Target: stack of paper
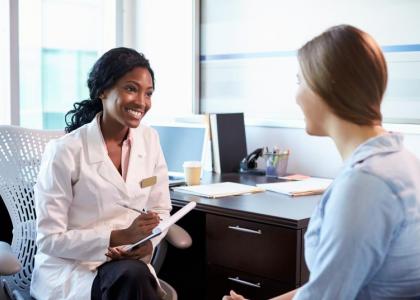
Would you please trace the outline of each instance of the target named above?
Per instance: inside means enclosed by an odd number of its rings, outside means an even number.
[[[257,186],[266,190],[275,192],[285,194],[292,196],[300,196],[309,195],[322,194],[328,187],[331,183],[333,179],[317,178],[312,178],[314,177],[298,181],[290,181],[273,183],[263,184],[257,184]]]
[[[261,192],[265,190],[259,187],[230,182],[222,182],[224,183],[219,183],[203,185],[189,186],[185,186],[177,187],[173,189],[174,191],[186,193],[204,197],[212,198],[216,198],[228,196],[239,195],[251,193]]]

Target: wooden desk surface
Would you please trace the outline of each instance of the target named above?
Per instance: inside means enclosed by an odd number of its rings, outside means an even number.
[[[247,220],[263,222],[269,224],[284,226],[296,229],[306,228],[317,202],[321,199],[321,195],[292,197],[272,192],[266,192],[246,195],[226,197],[217,199],[212,199],[171,191],[171,195],[172,203],[176,206],[182,206],[189,201],[197,201],[197,210],[220,215],[242,218]],[[228,181],[254,185],[258,183],[276,182],[281,180],[273,178],[268,178],[264,176],[248,175],[234,173],[222,174],[205,173],[202,184]]]

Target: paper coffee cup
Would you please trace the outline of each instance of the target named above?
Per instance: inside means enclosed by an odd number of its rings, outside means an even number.
[[[187,161],[183,163],[184,172],[185,176],[185,180],[188,186],[189,185],[198,185],[200,184],[201,170],[201,162],[199,161]]]

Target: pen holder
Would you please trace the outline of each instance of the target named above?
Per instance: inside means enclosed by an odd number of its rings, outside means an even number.
[[[264,156],[266,164],[266,176],[271,177],[285,176],[287,172],[287,168],[289,153],[288,151],[285,151],[281,153],[265,153]]]

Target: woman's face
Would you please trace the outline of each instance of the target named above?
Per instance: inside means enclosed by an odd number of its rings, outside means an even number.
[[[139,126],[141,120],[151,107],[151,99],[153,92],[153,83],[151,75],[147,69],[142,67],[136,67],[118,80],[114,87],[104,92],[102,99],[104,111],[103,116],[104,120],[112,119],[124,127],[135,128]]]
[[[300,70],[297,76],[298,78],[298,88],[296,94],[296,102],[300,107],[303,113],[305,118],[306,128],[307,133],[311,135],[322,136],[327,135],[326,128],[327,121],[329,116],[331,115],[330,110],[327,105],[322,99],[322,98],[312,91],[304,79],[304,78]]]

